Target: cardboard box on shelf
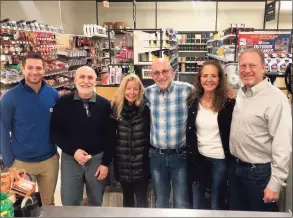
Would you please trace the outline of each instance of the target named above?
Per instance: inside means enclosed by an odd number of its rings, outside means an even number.
[[[114,29],[115,27],[115,23],[113,22],[104,22],[104,27],[106,27],[108,29]]]
[[[115,29],[124,29],[126,26],[125,22],[115,22]]]

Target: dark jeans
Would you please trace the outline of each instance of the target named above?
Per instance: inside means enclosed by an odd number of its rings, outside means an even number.
[[[198,180],[193,183],[192,185],[193,209],[227,209],[223,206],[225,205],[227,189],[227,173],[228,171],[226,159],[217,159],[201,156],[202,160],[200,166],[202,172],[198,174]],[[211,199],[210,204],[207,208],[205,205],[205,200],[206,202],[205,196],[206,190],[209,185],[210,187],[211,193]]]
[[[102,162],[103,152],[99,154],[93,156],[85,165],[81,165],[75,160],[73,156],[68,155],[62,151],[61,160],[61,198],[63,206],[79,206],[83,198],[83,194],[84,184],[86,184],[86,189],[88,200],[89,206],[102,206],[103,196],[107,181],[107,179],[102,180],[98,181],[95,175],[97,169]]]
[[[187,156],[187,152],[182,152],[166,154],[162,154],[150,148],[149,152],[150,170],[152,180],[152,184],[154,191],[156,208],[169,208],[170,186],[170,181],[171,179],[173,190],[173,198],[174,208],[190,208],[189,199],[188,175]]]
[[[263,199],[264,195],[264,191],[270,179],[271,173],[271,163],[261,164],[254,164],[245,163],[234,157],[230,162],[229,171],[228,188],[229,186],[229,206],[230,210],[251,211],[263,211],[274,212],[278,211],[278,207],[276,203],[264,203]]]
[[[120,183],[123,191],[123,206],[126,207],[133,207],[146,208],[148,204],[147,198],[148,180],[139,182],[131,183]]]

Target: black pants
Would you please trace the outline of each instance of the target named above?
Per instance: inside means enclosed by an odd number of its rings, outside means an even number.
[[[264,195],[264,191],[270,179],[271,173],[271,163],[261,164],[252,164],[241,162],[238,158],[233,158],[230,162],[228,179],[229,197],[229,210],[252,211],[261,211],[276,212],[278,211],[278,207],[276,203],[264,203],[263,199]]]
[[[147,198],[148,180],[139,182],[131,183],[124,183],[123,181],[121,184],[120,182],[123,193],[123,206],[126,207],[133,207],[146,208],[148,204]]]

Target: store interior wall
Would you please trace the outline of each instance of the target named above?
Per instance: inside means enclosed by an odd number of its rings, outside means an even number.
[[[216,2],[199,2],[195,1],[181,2],[157,2],[158,12],[158,17],[157,28],[165,28],[172,27],[179,31],[189,30],[200,31],[211,31],[215,30],[216,14]],[[228,28],[231,23],[244,24],[248,27],[260,29],[263,29],[263,22],[265,2],[254,2],[250,3],[246,2],[238,2],[224,2],[218,3],[218,11],[217,30],[222,30]],[[99,24],[103,24],[105,22],[114,22],[121,21],[126,23],[128,27],[133,27],[132,12],[132,3],[118,3],[110,2],[110,8],[103,7],[103,3],[98,3],[98,12]],[[137,2],[136,5],[137,9],[136,28],[155,28],[155,2]],[[287,0],[286,7],[281,7],[279,22],[279,29],[292,29],[292,5],[290,1]],[[277,2],[276,15],[276,20],[272,21],[266,23],[266,29],[277,29],[277,20],[278,4]]]
[[[1,1],[1,20],[7,18],[11,20],[35,20],[58,27],[62,25],[66,33],[79,34],[83,34],[83,24],[87,23],[92,24],[96,23],[96,1],[93,0],[89,1]],[[62,18],[61,20],[60,13],[60,7],[61,9]]]
[[[1,19],[8,18],[12,20],[35,20],[59,27],[62,25],[67,33],[82,34],[82,25],[96,23],[96,2],[92,0],[88,1],[1,1]],[[158,2],[158,17],[157,28],[164,28],[172,27],[177,30],[215,31],[216,13],[216,2],[202,2],[190,1],[188,2]],[[218,4],[218,13],[217,30],[222,30],[227,28],[232,23],[242,23],[249,27],[261,29],[263,26],[264,2],[255,2],[251,3],[243,2],[222,2]],[[102,3],[98,3],[98,14],[99,24],[106,22],[114,22],[121,21],[126,23],[128,27],[133,27],[132,7],[132,3],[115,3],[110,1],[110,8],[104,8]],[[137,2],[136,25],[137,28],[155,28],[155,2]],[[287,10],[281,9],[279,27],[281,29],[292,29],[292,4],[286,4]],[[266,22],[266,29],[277,29],[277,20]],[[60,18],[60,14],[59,2],[61,7],[62,19]]]

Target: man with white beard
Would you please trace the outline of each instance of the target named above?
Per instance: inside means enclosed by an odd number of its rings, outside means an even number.
[[[110,118],[111,110],[111,106],[109,101],[95,93],[94,90],[96,83],[96,75],[94,70],[86,65],[78,69],[74,80],[77,90],[75,93],[61,97],[56,104],[52,115],[51,128],[51,135],[53,142],[62,149],[61,162],[61,196],[62,204],[66,206],[79,206],[82,200],[84,183],[86,187],[89,206],[102,206],[103,196],[106,184],[106,178],[108,175],[108,166],[112,160],[114,155],[115,131]]]

